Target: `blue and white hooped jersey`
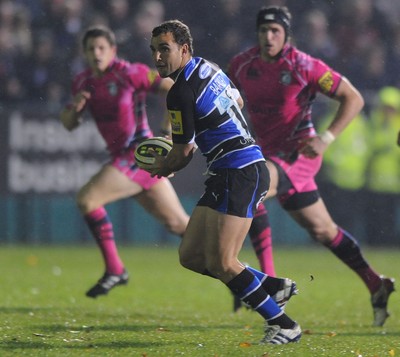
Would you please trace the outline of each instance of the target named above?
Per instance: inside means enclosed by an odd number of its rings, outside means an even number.
[[[208,169],[212,170],[220,168],[241,168],[264,159],[260,149],[249,131],[247,123],[236,101],[232,83],[225,73],[216,65],[200,57],[193,57],[178,75],[175,83],[170,90],[167,97],[167,105],[172,126],[172,136],[175,143],[185,144],[195,142],[202,153],[207,159]]]

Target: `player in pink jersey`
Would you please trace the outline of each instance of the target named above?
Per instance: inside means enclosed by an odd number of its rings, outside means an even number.
[[[382,326],[389,315],[387,309],[389,295],[394,291],[394,280],[378,275],[365,260],[355,239],[335,223],[328,212],[320,195],[314,178],[320,169],[323,153],[326,149],[362,109],[364,102],[360,94],[347,79],[321,61],[302,52],[289,43],[291,15],[286,7],[271,6],[261,9],[257,16],[257,24],[258,45],[235,56],[229,64],[229,76],[245,98],[248,112],[258,143],[261,147],[271,174],[271,186],[267,197],[277,196],[281,205],[301,227],[305,228],[313,239],[325,245],[363,280],[371,295],[375,326]],[[311,105],[318,92],[339,102],[338,110],[327,131],[317,135],[311,117]]]
[[[89,110],[101,134],[106,142],[111,158],[80,190],[77,196],[78,206],[102,253],[105,264],[105,272],[102,278],[85,294],[89,297],[95,298],[99,295],[106,294],[114,287],[128,282],[128,274],[119,256],[115,242],[112,224],[104,206],[109,203],[129,197],[133,197],[150,213],[166,226],[170,232],[182,236],[186,228],[189,218],[182,206],[169,180],[165,178],[158,179],[151,177],[149,173],[139,168],[134,161],[134,149],[139,142],[153,135],[148,123],[145,108],[146,93],[155,92],[165,95],[173,84],[173,80],[161,78],[156,71],[143,64],[126,62],[117,58],[117,50],[114,34],[106,27],[96,27],[86,30],[83,39],[83,49],[89,68],[75,77],[73,81],[72,91],[73,99],[60,114],[61,122],[67,130],[72,130],[79,126],[85,109]],[[168,130],[166,119],[163,130]]]

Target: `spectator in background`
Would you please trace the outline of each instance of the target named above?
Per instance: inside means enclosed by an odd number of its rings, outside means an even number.
[[[158,24],[164,20],[165,9],[163,3],[158,0],[150,0],[142,2],[133,17],[133,21],[129,30],[132,35],[129,40],[129,45],[125,50],[125,55],[128,60],[134,62],[141,62],[149,65],[153,63],[149,49],[149,44],[152,29]]]
[[[19,55],[25,56],[29,54],[33,49],[32,33],[30,30],[31,24],[31,20],[30,15],[27,9],[18,5],[15,9],[12,30],[12,35],[13,39],[12,42],[15,47],[16,52]]]
[[[387,46],[387,52],[388,50],[387,59],[385,65],[386,70],[390,77],[389,81],[384,85],[394,86],[400,88],[400,24],[398,23],[392,27],[390,46]]]
[[[115,34],[118,48],[119,57],[122,58],[127,59],[127,51],[132,47],[132,43],[131,38],[132,35],[130,31],[132,20],[131,2],[127,0],[111,0],[107,2],[106,11],[108,22],[108,26],[112,29]]]
[[[244,50],[250,45],[245,33],[242,29],[247,20],[245,14],[247,14],[249,5],[243,6],[243,0],[219,0],[214,2],[211,14],[204,16],[207,24],[204,28],[203,38],[207,38],[208,46],[202,49],[202,54],[219,65],[225,65],[232,56],[237,52],[238,46]],[[238,20],[240,17],[240,24],[238,27]]]
[[[27,58],[21,58],[18,62],[18,70],[20,77],[24,79],[24,85],[26,92],[26,99],[30,101],[31,103],[35,101],[45,105],[49,97],[50,92],[49,87],[59,86],[66,87],[68,75],[63,67],[63,62],[59,55],[61,54],[56,49],[56,45],[54,42],[53,34],[50,32],[44,32],[34,38],[34,45],[35,51]]]
[[[365,107],[364,109],[368,114],[375,99],[377,92],[388,83],[390,83],[393,75],[387,71],[387,55],[386,48],[382,43],[377,43],[372,47],[370,47],[359,53],[356,60],[349,66],[349,71],[354,79],[353,82],[360,91],[365,99]]]
[[[91,15],[94,11],[91,11],[90,2],[77,0],[64,0],[62,1],[50,1],[44,2],[42,16],[37,18],[34,22],[34,30],[36,34],[45,33],[51,33],[56,47],[55,48],[58,57],[67,64],[70,57],[70,52],[73,48],[83,28],[85,28],[90,20]]]
[[[374,0],[347,0],[334,3],[337,5],[331,15],[329,21],[332,24],[331,29],[334,40],[338,48],[337,62],[333,64],[340,72],[346,75],[352,80],[357,79],[351,73],[350,67],[354,62],[356,67],[362,57],[360,55],[370,48],[373,48],[381,43],[382,41],[389,32],[389,28],[383,13],[376,7]]]
[[[20,79],[21,78],[18,74],[15,58],[14,48],[12,45],[12,41],[11,32],[3,29],[0,33],[0,103],[3,105],[15,105],[21,102],[25,97],[25,89]]]
[[[368,235],[367,238],[368,243],[372,245],[387,244],[395,246],[399,246],[400,242],[400,229],[398,219],[398,215],[400,211],[400,151],[396,145],[396,141],[398,137],[398,131],[400,127],[400,89],[393,87],[385,87],[378,92],[377,102],[370,115],[370,125],[371,137],[369,143],[371,153],[368,165],[367,180],[367,187],[369,194],[369,200],[370,204],[366,206],[367,213],[366,226]]]
[[[329,31],[329,23],[326,15],[321,9],[312,9],[306,13],[302,22],[302,27],[300,32],[296,34],[296,44],[298,48],[314,57],[319,58],[328,63],[334,63],[338,52],[337,47],[333,40]]]
[[[26,98],[26,90],[24,86],[24,80],[18,71],[18,67],[17,62],[22,58],[30,55],[33,47],[32,36],[30,29],[31,23],[29,14],[27,9],[10,1],[4,1],[0,3],[0,102],[4,105],[18,105]]]
[[[391,0],[374,0],[374,4],[384,16],[387,23],[391,26],[395,26],[398,24],[398,20],[400,16],[400,2]]]

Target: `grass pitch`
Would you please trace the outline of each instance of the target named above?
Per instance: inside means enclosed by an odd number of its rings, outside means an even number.
[[[203,356],[218,357],[228,356],[299,357],[340,357],[393,357],[400,356],[400,293],[392,293],[389,305],[391,315],[383,328],[371,327],[372,315],[368,292],[360,280],[325,249],[291,249],[275,247],[276,267],[279,275],[295,279],[301,292],[287,304],[287,313],[301,324],[304,334],[300,343],[281,346],[260,345],[256,343],[263,337],[261,317],[247,309],[233,315],[231,297],[227,288],[217,281],[187,271],[179,266],[176,248],[153,247],[143,248],[128,247],[119,249],[132,278],[128,285],[115,288],[108,296],[90,300],[84,294],[103,273],[103,265],[96,247],[4,247],[0,249],[1,272],[0,277],[0,356],[133,356],[148,357]],[[375,269],[400,281],[400,250],[366,250],[365,256]],[[255,256],[250,249],[245,249],[240,257],[257,267]]]

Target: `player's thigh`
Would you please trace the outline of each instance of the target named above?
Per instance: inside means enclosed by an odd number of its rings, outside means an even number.
[[[211,208],[204,206],[196,206],[190,220],[181,245],[181,249],[186,252],[197,251],[201,250],[209,260],[221,260],[236,258],[239,253],[251,224],[252,219],[229,215],[219,212]]]
[[[149,189],[141,192],[135,197],[140,204],[151,214],[166,225],[177,234],[183,234],[186,228],[189,218],[180,201],[171,183],[168,179],[161,179]]]
[[[188,266],[194,261],[198,264],[204,269],[205,257],[205,241],[207,233],[206,226],[206,217],[208,208],[203,206],[196,206],[193,211],[182,239],[179,249],[179,254],[181,262],[184,266]]]
[[[276,196],[278,187],[279,177],[278,171],[276,165],[272,162],[268,160],[267,159],[266,164],[266,165],[269,171],[270,177],[270,184],[266,199]]]
[[[232,260],[236,260],[251,225],[252,219],[225,214],[210,209],[207,213],[205,246],[206,256],[218,261],[224,266],[232,264]]]
[[[140,185],[130,180],[129,178],[114,167],[110,165],[104,165],[102,169],[89,180],[79,191],[77,196],[78,204],[82,207],[90,206],[86,209],[90,211],[90,210],[114,201],[136,195],[143,190]]]

